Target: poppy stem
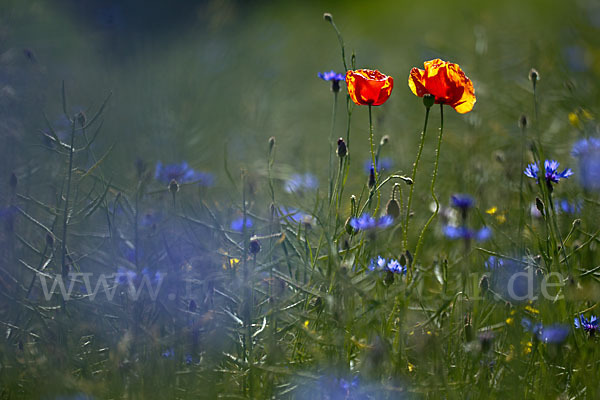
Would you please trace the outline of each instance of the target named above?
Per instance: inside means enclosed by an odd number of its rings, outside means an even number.
[[[411,207],[414,188],[414,184],[417,170],[420,158],[423,150],[426,131],[427,129],[430,107],[426,107],[426,112],[423,130],[422,129],[420,143],[416,158],[413,167],[411,178],[413,182],[410,186],[409,194],[407,202],[407,208],[404,226],[404,241],[403,245],[405,249],[408,249],[408,231]]]
[[[434,171],[432,176],[431,187],[431,194],[433,199],[435,203],[435,209],[433,213],[428,220],[424,226],[419,236],[415,252],[414,259],[416,261],[422,246],[424,235],[426,231],[430,224],[437,215],[439,211],[439,201],[435,193],[435,185],[439,164],[439,158],[442,140],[444,120],[443,115],[443,104],[440,104],[440,128],[436,153]]]
[[[336,115],[337,106],[338,92],[333,92],[334,97],[332,114],[331,127],[329,139],[329,172],[328,176],[329,180],[329,202],[331,205],[331,201],[334,194],[333,191],[333,176],[332,176],[334,168],[333,163],[334,143],[334,135]]]
[[[369,104],[369,130],[370,148],[372,161],[372,165],[374,178],[374,184],[370,194],[368,202],[370,202],[374,193],[372,192],[377,190],[377,205],[374,212],[374,216],[376,214],[379,206],[380,200],[380,192],[377,188],[378,178],[377,168],[374,149],[373,140],[373,133],[372,110],[372,105]]]

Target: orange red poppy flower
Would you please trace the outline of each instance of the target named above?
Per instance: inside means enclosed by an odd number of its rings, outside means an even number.
[[[408,84],[412,92],[417,96],[422,97],[426,94],[434,95],[436,104],[446,104],[451,106],[458,112],[462,114],[471,111],[476,101],[473,85],[471,81],[463,72],[458,64],[446,62],[440,59],[435,59],[424,63],[425,71],[414,67],[411,71],[408,80]]]
[[[346,81],[348,93],[355,104],[360,105],[369,105],[378,106],[386,102],[391,94],[393,87],[393,78],[385,75],[377,70],[361,69],[356,70],[348,70],[346,74]]]

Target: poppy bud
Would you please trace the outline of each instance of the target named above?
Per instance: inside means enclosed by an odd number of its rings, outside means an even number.
[[[407,261],[405,256],[403,253],[400,257],[399,262],[400,265],[404,267],[405,265],[406,267],[406,261]]]
[[[489,278],[486,276],[488,275],[483,275],[479,283],[479,286],[482,292],[487,292],[489,288]]]
[[[375,178],[375,171],[373,166],[371,166],[369,175],[368,184],[369,188],[372,189],[374,188],[376,183]]]
[[[483,353],[487,353],[491,348],[494,337],[494,333],[491,331],[485,331],[478,335],[478,337],[481,347],[481,352]]]
[[[473,340],[473,336],[472,327],[471,323],[469,319],[466,320],[464,328],[466,342],[469,342]]]
[[[343,138],[339,138],[337,142],[338,146],[337,151],[337,155],[341,158],[345,157],[347,154],[347,147],[345,142]]]
[[[357,200],[355,195],[351,195],[351,199],[350,197],[351,203],[351,214],[355,214],[356,206],[356,202]]]
[[[386,213],[391,216],[395,219],[399,217],[400,213],[400,207],[398,201],[393,198],[391,198],[388,202],[386,208]]]
[[[408,265],[409,267],[412,266],[413,259],[412,255],[409,250],[406,250],[405,255],[406,253],[406,258],[408,262]]]
[[[275,145],[275,138],[276,137],[272,136],[268,139],[269,151],[270,153]]]
[[[530,72],[529,73],[529,80],[531,80],[534,84],[540,79],[538,71],[534,68],[531,68]]]
[[[169,190],[174,196],[179,190],[179,185],[175,179],[172,179],[169,184]]]
[[[428,109],[432,107],[435,101],[435,96],[434,96],[430,94],[425,94],[423,97],[423,102],[424,106]]]
[[[388,270],[387,269],[386,275],[384,279],[384,284],[389,285],[393,284],[394,280],[394,274],[392,271]]]
[[[324,12],[323,17],[326,21],[331,22],[333,21],[333,18],[331,14],[329,13],[325,13]]]
[[[521,129],[525,129],[526,128],[528,123],[527,116],[524,114],[522,114],[519,119],[519,126]]]
[[[250,241],[249,246],[249,250],[250,254],[255,255],[259,253],[261,249],[260,243],[259,242],[257,238],[252,238]]]
[[[542,216],[544,216],[544,205],[542,201],[539,197],[536,197],[536,207]]]
[[[10,177],[9,182],[10,187],[14,193],[14,190],[15,192],[18,183],[18,179],[15,173],[13,172]]]

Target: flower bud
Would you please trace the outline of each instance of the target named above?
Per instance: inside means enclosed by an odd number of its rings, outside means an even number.
[[[256,237],[255,237],[251,239],[249,245],[249,250],[250,254],[255,255],[259,253],[261,249],[260,243]]]
[[[337,151],[337,155],[341,158],[345,157],[347,154],[347,147],[345,142],[343,138],[339,138],[337,142],[338,146]]]
[[[544,216],[544,205],[542,201],[539,197],[536,197],[536,207],[542,216]]]
[[[380,145],[381,146],[382,146],[386,145],[389,141],[389,135],[385,135],[381,138]]]
[[[423,97],[423,102],[424,106],[428,109],[432,107],[435,101],[435,96],[434,96],[430,94],[425,94]]]
[[[275,138],[276,137],[272,136],[268,139],[269,151],[270,152],[271,152],[276,143]]]
[[[331,82],[332,86],[331,87],[331,91],[335,93],[339,92],[340,90],[340,85],[338,80],[334,79]]]
[[[489,287],[489,277],[488,279],[487,275],[483,275],[479,283],[479,286],[482,292],[485,293],[488,291]]]
[[[376,183],[375,178],[375,171],[373,166],[371,166],[369,176],[368,182],[368,186],[371,190],[372,189],[374,188]]]
[[[538,71],[534,68],[531,68],[530,72],[529,73],[529,80],[531,80],[534,84],[540,79]]]
[[[333,18],[331,14],[329,13],[325,13],[324,12],[323,17],[326,21],[331,22],[333,21]]]
[[[386,213],[391,216],[395,219],[399,217],[400,213],[400,208],[399,203],[396,199],[392,198],[388,201],[386,208]]]
[[[527,116],[524,114],[522,114],[519,119],[519,126],[521,129],[525,129],[527,127],[528,121]]]

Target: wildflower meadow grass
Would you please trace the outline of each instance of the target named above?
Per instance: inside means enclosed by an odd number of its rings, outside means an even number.
[[[160,2],[7,1],[0,3],[0,128],[2,144],[0,207],[0,399],[518,399],[595,399],[600,396],[599,349],[600,237],[600,9],[594,0],[447,4],[439,0],[426,4],[385,1],[373,6],[358,2],[250,4],[240,1],[184,1],[172,7]]]

